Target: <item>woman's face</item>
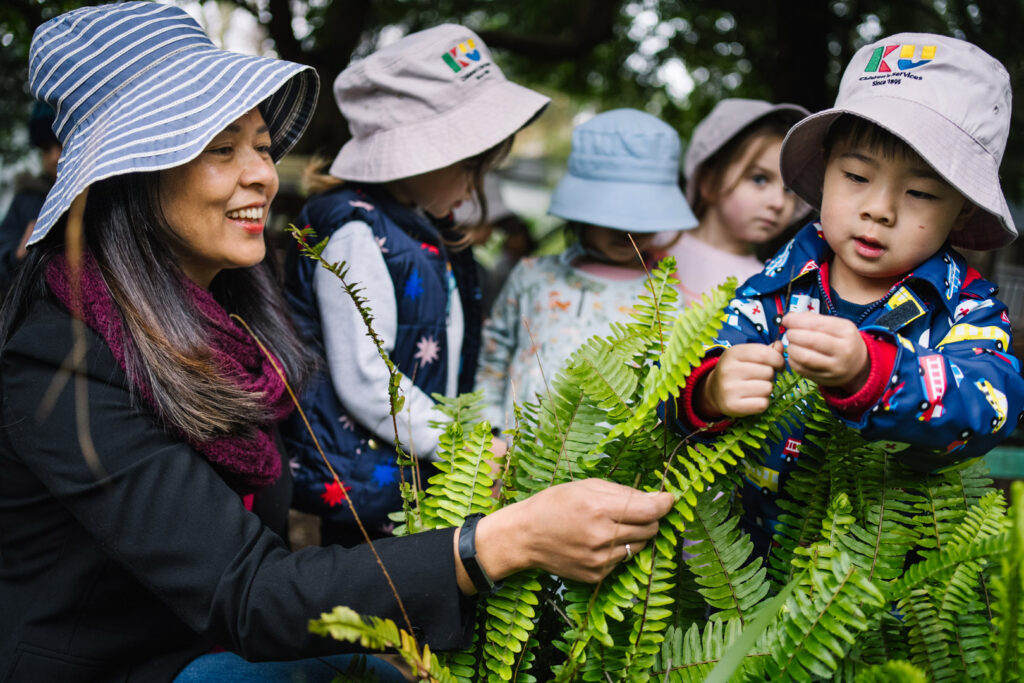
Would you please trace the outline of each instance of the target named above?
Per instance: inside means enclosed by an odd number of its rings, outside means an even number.
[[[160,203],[166,222],[185,244],[175,249],[179,264],[186,276],[206,289],[221,269],[254,266],[265,257],[263,233],[270,205],[279,187],[277,172],[269,152],[271,141],[269,131],[258,109],[253,109],[239,118],[214,137],[199,156],[186,164],[160,172]]]

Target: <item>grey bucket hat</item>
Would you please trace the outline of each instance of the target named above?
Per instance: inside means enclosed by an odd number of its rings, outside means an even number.
[[[493,60],[484,42],[470,29],[456,24],[446,24],[411,34],[349,66],[335,79],[334,92],[338,107],[347,120],[353,137],[340,150],[329,170],[332,176],[351,181],[385,182],[440,169],[488,150],[530,123],[546,106],[550,98],[507,80]]]
[[[681,145],[678,134],[672,127],[652,115],[633,109],[617,109],[600,114],[574,128],[567,172],[553,192],[549,213],[567,220],[639,233],[646,233],[694,228],[698,223],[678,186],[679,161]]]
[[[942,177],[982,211],[973,212],[962,229],[951,234],[953,245],[982,251],[1007,245],[1017,237],[1016,229],[1000,185],[999,168],[1010,129],[1011,89],[1008,73],[1000,62],[969,42],[936,34],[903,33],[880,39],[859,49],[845,70],[834,107],[808,117],[792,128],[782,148],[782,170],[785,181],[799,196],[820,209],[825,166],[822,144],[832,123],[842,114],[851,114],[870,121],[903,140]]]

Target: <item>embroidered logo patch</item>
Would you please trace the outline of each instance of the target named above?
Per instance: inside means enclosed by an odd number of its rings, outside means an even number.
[[[481,59],[481,53],[475,46],[475,41],[472,39],[468,39],[450,49],[442,55],[442,59],[454,73],[458,73],[463,69],[469,66],[471,62],[479,62]]]
[[[889,73],[895,71],[906,71],[926,64],[935,58],[936,46],[932,45],[925,45],[920,48],[920,59],[914,59],[918,46],[911,44],[899,45],[880,46],[873,51],[865,69],[865,73]],[[891,60],[895,59],[895,69],[893,69]],[[898,51],[898,55],[893,54]]]

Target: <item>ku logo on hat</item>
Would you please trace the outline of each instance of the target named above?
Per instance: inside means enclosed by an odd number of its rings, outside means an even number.
[[[464,68],[470,66],[470,61],[477,62],[481,60],[481,52],[476,48],[474,39],[470,38],[449,49],[448,52],[443,54],[442,58],[447,65],[452,69],[454,73],[458,73]]]
[[[913,59],[917,47],[911,43],[906,45],[899,45],[879,46],[873,51],[864,72],[888,73],[893,71],[887,60],[894,51],[899,50],[899,57],[896,63],[898,71],[906,71],[926,64],[934,59],[936,52],[936,45],[924,45],[921,49],[921,57],[917,62]]]

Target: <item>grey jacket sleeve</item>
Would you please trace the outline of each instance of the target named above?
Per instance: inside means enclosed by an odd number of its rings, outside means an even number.
[[[388,391],[389,372],[377,350],[356,307],[336,276],[323,268],[318,268],[313,279],[323,328],[325,347],[332,384],[341,403],[351,416],[388,443],[395,443],[395,428],[391,418]],[[374,316],[374,327],[389,354],[394,348],[398,331],[397,307],[393,283],[379,248],[368,225],[357,221],[345,225],[333,234],[322,256],[329,262],[347,264],[347,282],[359,285]],[[442,430],[429,426],[429,421],[443,418],[441,414],[433,410],[434,401],[403,374],[400,383],[401,394],[406,397],[405,406],[397,418],[398,436],[405,451],[426,459],[435,453]]]

